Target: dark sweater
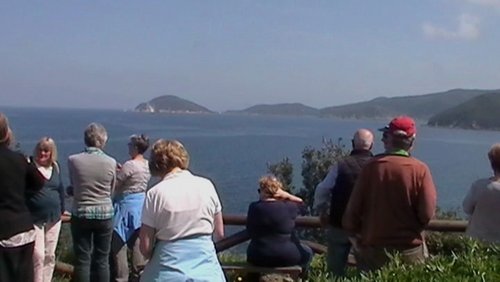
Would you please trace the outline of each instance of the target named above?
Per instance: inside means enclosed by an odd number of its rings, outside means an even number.
[[[43,178],[40,177],[35,166],[27,162],[24,156],[11,150],[4,146],[0,146],[0,236],[0,240],[5,240],[15,235],[33,229],[33,222],[31,216],[26,204],[25,193],[27,189],[37,191],[43,186]]]
[[[247,218],[247,229],[251,238],[247,251],[247,261],[256,265],[273,267],[297,265],[303,261],[302,257],[300,244],[293,234],[295,226],[295,220],[298,215],[299,209],[296,203],[285,201],[259,201],[251,203],[249,207]]]
[[[46,180],[42,189],[33,193],[27,192],[27,204],[35,224],[51,223],[59,220],[61,215],[64,211],[64,190],[61,176],[58,167],[54,165],[50,179]],[[42,178],[40,173],[38,172]]]

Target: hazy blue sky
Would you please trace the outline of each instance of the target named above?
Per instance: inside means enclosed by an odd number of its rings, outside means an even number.
[[[382,96],[414,95],[460,88],[500,89],[500,0],[417,0],[365,1],[351,0],[303,1],[251,0],[205,1],[8,1],[0,0],[0,105],[80,107],[89,108],[131,108],[156,96],[170,94],[194,101],[215,110],[240,109],[260,103],[300,102],[317,108],[360,101]]]

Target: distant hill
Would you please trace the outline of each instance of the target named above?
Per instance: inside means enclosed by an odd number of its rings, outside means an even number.
[[[248,114],[271,115],[282,115],[305,116],[319,116],[319,110],[315,108],[298,103],[283,103],[281,104],[263,104],[257,105],[247,108],[243,110],[235,111],[229,111],[226,113],[237,114]]]
[[[418,119],[422,119],[426,120],[430,117],[445,110],[456,106],[470,99],[482,94],[491,92],[495,90],[482,90],[454,89],[448,91],[422,95],[394,97],[389,98],[385,97],[381,97],[368,101],[357,103],[324,108],[320,110],[320,115],[326,117],[332,116],[346,118],[387,118],[402,114],[406,114]]]
[[[457,127],[471,129],[500,129],[500,91],[489,93],[480,95],[461,104],[437,114],[431,117],[428,122],[428,125],[435,126]]]
[[[171,95],[166,95],[157,97],[147,102],[142,103],[135,107],[135,111],[144,112],[154,112],[177,113],[212,113],[214,112],[202,106],[190,101]]]

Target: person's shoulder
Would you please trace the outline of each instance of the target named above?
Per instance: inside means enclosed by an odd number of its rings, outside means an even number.
[[[133,160],[127,160],[121,167],[122,171],[124,169],[134,169],[140,165],[136,162],[138,161]]]
[[[184,170],[182,175],[185,179],[200,185],[208,187],[215,188],[213,182],[208,178],[201,176],[193,174],[188,170]]]
[[[22,153],[8,149],[6,148],[1,154],[12,160],[14,160],[19,161],[23,163],[27,163],[27,157],[22,154]]]
[[[76,153],[71,155],[69,155],[67,161],[68,159],[68,163],[77,163],[82,159],[83,155],[83,153]]]
[[[165,181],[159,181],[159,182],[150,187],[146,192],[147,195],[154,195],[162,192],[163,191],[168,191],[168,189],[165,189],[165,187],[167,184],[167,182]]]
[[[417,158],[412,156],[410,156],[409,158],[408,156],[408,161],[412,163],[415,166],[421,167],[422,169],[429,170],[429,166],[424,162]]]
[[[481,188],[485,188],[492,183],[492,180],[489,178],[481,178],[476,180],[472,183],[472,187],[476,189]]]
[[[116,160],[112,157],[105,153],[101,155],[107,162],[111,163],[116,164]]]

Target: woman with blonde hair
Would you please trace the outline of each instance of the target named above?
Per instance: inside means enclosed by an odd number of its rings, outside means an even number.
[[[28,163],[25,157],[21,154],[11,150],[10,146],[13,142],[13,136],[6,116],[0,113],[0,223],[0,281],[33,281],[33,251],[35,235],[35,231],[33,228],[33,221],[26,203],[25,193],[29,191],[38,191],[43,185],[43,180],[36,171],[36,167]]]
[[[141,281],[149,282],[156,281],[208,281],[213,282],[226,281],[217,257],[212,239],[212,233],[217,240],[224,236],[221,205],[214,186],[210,180],[193,174],[188,170],[189,162],[189,154],[179,141],[159,139],[152,147],[149,161],[150,173],[163,179],[147,192],[142,215],[142,226],[140,232],[140,245],[141,251],[146,258],[150,258],[141,277]]]
[[[61,224],[61,215],[65,212],[64,200],[65,196],[61,174],[59,166],[57,162],[57,149],[55,141],[49,137],[44,137],[39,140],[34,149],[33,156],[29,160],[35,164],[40,175],[46,181],[42,189],[33,193],[27,193],[27,204],[33,218],[36,235],[33,257],[35,282],[51,282],[55,264],[55,251],[58,241]]]
[[[247,250],[247,261],[252,264],[260,266],[271,267],[276,267],[297,265],[301,265],[305,273],[312,258],[312,250],[307,246],[301,243],[295,235],[295,220],[299,213],[299,206],[303,201],[299,198],[287,193],[283,188],[282,182],[276,177],[272,175],[268,175],[260,178],[258,191],[259,195],[259,200],[250,204],[247,216],[247,227],[251,240]]]

